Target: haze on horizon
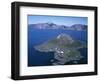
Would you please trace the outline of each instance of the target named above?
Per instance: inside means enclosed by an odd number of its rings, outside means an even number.
[[[74,24],[81,24],[88,25],[88,18],[86,17],[79,17],[65,16],[55,16],[41,15],[28,15],[28,24],[32,24],[43,23],[54,23],[60,25],[65,25],[70,26]]]

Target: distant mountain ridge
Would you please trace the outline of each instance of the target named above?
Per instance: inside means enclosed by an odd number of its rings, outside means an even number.
[[[87,25],[81,24],[76,24],[69,26],[64,25],[60,25],[52,23],[39,23],[35,24],[29,24],[29,28],[30,27],[37,29],[60,29],[73,30],[79,30],[77,31],[83,30],[87,30]]]

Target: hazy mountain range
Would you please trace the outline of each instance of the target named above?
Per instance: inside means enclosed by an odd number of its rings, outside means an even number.
[[[60,29],[73,30],[79,30],[77,31],[83,30],[87,30],[87,25],[81,24],[75,24],[70,26],[64,25],[60,25],[53,23],[39,23],[35,24],[29,24],[29,27],[31,27],[35,29]]]

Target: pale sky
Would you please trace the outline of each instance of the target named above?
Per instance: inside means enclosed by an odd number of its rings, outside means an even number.
[[[28,15],[28,24],[32,24],[41,23],[45,23],[49,22],[50,23],[54,23],[60,25],[65,25],[70,26],[74,24],[83,24],[87,25],[88,23],[88,18],[86,17],[77,17],[63,16],[54,16],[40,15]]]

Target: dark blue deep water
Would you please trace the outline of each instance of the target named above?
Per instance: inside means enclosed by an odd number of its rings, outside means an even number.
[[[59,34],[64,33],[70,35],[73,39],[82,41],[87,42],[87,31],[80,31],[70,30],[56,29],[34,29],[31,27],[29,27],[28,30],[28,66],[46,66],[51,65],[51,64],[50,60],[53,59],[54,55],[54,53],[52,52],[48,53],[36,51],[34,48],[34,46],[41,44],[44,42],[49,40],[53,38],[58,36]],[[87,62],[87,48],[82,48],[84,49],[79,49],[79,50],[84,57],[85,58],[81,60],[80,59],[79,64],[86,64]]]

